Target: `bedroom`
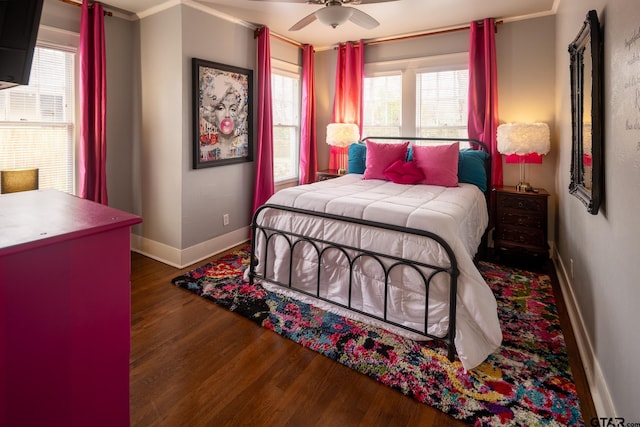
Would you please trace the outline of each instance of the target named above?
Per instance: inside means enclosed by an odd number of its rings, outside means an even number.
[[[635,400],[639,392],[640,377],[634,363],[639,347],[635,326],[639,319],[635,305],[640,299],[635,279],[640,273],[638,263],[640,233],[634,209],[640,205],[640,197],[632,184],[638,177],[638,130],[626,130],[624,119],[638,117],[638,112],[618,109],[630,95],[623,85],[622,63],[626,44],[638,31],[640,12],[632,0],[587,1],[559,0],[556,14],[501,25],[495,38],[498,47],[499,105],[500,121],[535,120],[548,122],[552,130],[552,150],[539,167],[529,167],[532,184],[552,192],[548,233],[558,261],[558,274],[563,276],[574,307],[574,329],[581,340],[585,367],[590,373],[590,386],[602,416],[621,416],[636,422],[640,419]],[[254,69],[255,45],[252,30],[194,8],[190,2],[167,2],[166,6],[149,12],[139,20],[107,19],[109,91],[109,141],[108,182],[111,206],[142,215],[145,223],[133,229],[134,248],[176,266],[183,266],[242,241],[247,235],[253,178],[253,164],[234,165],[195,171],[191,169],[190,57],[197,57]],[[602,17],[605,37],[605,206],[597,216],[589,215],[576,199],[568,195],[571,129],[569,107],[568,44],[576,34],[588,9],[596,9]],[[316,58],[319,129],[328,122],[333,93],[334,51],[319,51]],[[430,37],[424,42],[402,42],[402,49],[408,57],[433,55],[467,50],[467,35],[461,33]],[[78,31],[78,10],[55,0],[46,0],[42,25]],[[382,44],[370,53],[375,61],[392,60],[399,50]],[[274,42],[273,54],[285,60],[298,54],[286,44]],[[319,131],[319,169],[327,166],[328,150]],[[505,183],[517,182],[517,169],[505,170]],[[225,227],[221,217],[229,213],[230,225]],[[224,40],[212,52],[211,43],[219,39]]]

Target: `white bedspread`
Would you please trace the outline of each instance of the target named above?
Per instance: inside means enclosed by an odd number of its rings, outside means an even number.
[[[281,205],[430,231],[444,238],[454,251],[460,272],[458,283],[455,347],[464,368],[468,370],[478,365],[501,345],[502,335],[498,320],[495,298],[473,263],[473,257],[488,222],[486,203],[483,193],[474,185],[464,184],[454,188],[425,185],[402,185],[380,180],[363,180],[362,175],[350,174],[338,178],[281,190],[271,197],[267,203]],[[446,254],[438,244],[422,237],[321,219],[295,214],[266,210],[261,216],[259,223],[332,241],[413,260],[424,261],[438,265],[448,265]],[[392,271],[389,281],[393,284],[390,294],[389,319],[424,332],[424,287],[418,274],[410,268],[402,268]],[[357,266],[353,281],[352,304],[363,311],[379,314],[384,304],[384,276],[375,260],[365,259]],[[441,337],[448,326],[448,278],[439,273],[430,289],[428,333]],[[337,262],[337,267],[323,269],[321,274],[322,296],[344,304],[347,300],[348,269],[337,250],[326,255]],[[317,255],[308,247],[295,251],[293,270],[295,287],[313,292],[317,275]],[[269,248],[267,271],[277,280],[287,283],[289,273],[288,246],[282,239]],[[342,315],[376,325],[415,339],[417,335],[373,321],[369,318],[296,294],[292,295]],[[264,271],[263,237],[259,233],[256,240],[257,271]],[[284,292],[280,286],[264,283],[265,287],[276,292]]]

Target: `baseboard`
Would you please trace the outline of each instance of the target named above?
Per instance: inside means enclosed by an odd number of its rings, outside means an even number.
[[[178,249],[156,241],[134,234],[131,235],[131,250],[171,266],[181,269],[196,263],[219,253],[232,248],[244,242],[249,240],[250,231],[250,227],[244,227],[231,232],[184,249]]]
[[[571,280],[564,263],[558,252],[554,250],[553,259],[563,296],[565,302],[578,348],[589,386],[596,412],[598,416],[615,417],[616,411],[608,387],[592,344],[586,331],[585,322],[578,306],[573,289]]]

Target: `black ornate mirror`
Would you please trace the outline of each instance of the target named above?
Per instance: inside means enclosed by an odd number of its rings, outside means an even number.
[[[603,186],[603,147],[602,48],[602,40],[600,26],[596,10],[590,10],[587,15],[586,19],[577,37],[569,46],[571,83],[572,140],[571,179],[569,191],[584,203],[589,213],[594,214],[598,213],[602,196]]]

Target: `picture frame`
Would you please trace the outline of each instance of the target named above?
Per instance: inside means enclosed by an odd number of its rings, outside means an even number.
[[[590,10],[575,40],[569,45],[570,63],[572,130],[572,150],[569,191],[583,203],[590,214],[597,215],[604,198],[604,164],[603,160],[604,146],[603,120],[604,114],[603,77],[603,46],[601,28],[596,10]]]
[[[193,111],[193,168],[197,169],[253,161],[252,119],[253,103],[253,70],[209,61],[192,57]]]

